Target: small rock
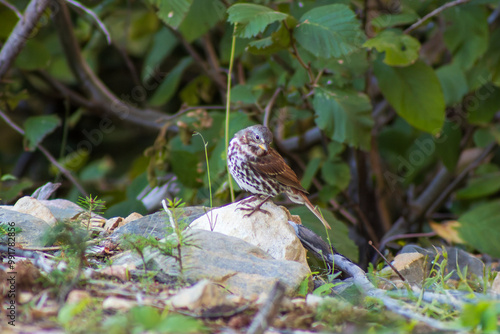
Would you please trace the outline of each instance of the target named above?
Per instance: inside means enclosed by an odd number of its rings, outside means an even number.
[[[107,220],[104,226],[104,230],[107,231],[111,232],[112,230],[116,229],[123,220],[123,218],[121,217],[114,217]]]
[[[46,206],[59,221],[64,220],[70,219],[76,216],[80,213],[84,211],[80,206],[68,200],[62,199],[54,199],[52,200],[40,200],[41,203]]]
[[[427,273],[425,258],[423,254],[415,252],[416,253],[403,253],[396,256],[392,262],[393,267],[406,279],[407,283],[412,284],[421,284],[427,276],[428,272]],[[390,275],[391,279],[396,282],[400,282],[401,281],[398,275],[391,267],[387,266],[381,272],[382,274],[386,273]]]
[[[77,303],[84,299],[90,298],[90,295],[87,291],[83,290],[72,290],[68,295],[66,302],[69,304],[76,303]]]
[[[44,246],[43,238],[44,234],[50,227],[45,221],[32,215],[11,210],[0,208],[0,221],[4,223],[15,223],[15,227],[20,228],[20,232],[16,233],[15,238],[16,244],[20,244],[24,247],[39,247]]]
[[[128,310],[137,305],[137,302],[136,302],[132,300],[112,296],[106,298],[103,302],[103,309],[108,310],[128,311]]]
[[[306,305],[312,308],[317,308],[319,305],[323,300],[323,298],[319,296],[311,294],[308,294],[306,298]]]
[[[237,210],[240,207],[238,202],[219,208],[214,209],[191,223],[190,228],[218,232],[230,236],[236,237],[262,249],[276,259],[295,261],[307,266],[306,252],[296,235],[293,229],[288,223],[289,218],[287,212],[270,201],[268,201],[261,208],[269,212],[268,214],[258,211],[253,214],[249,217],[243,217],[248,211]]]
[[[38,200],[32,197],[28,196],[24,196],[18,200],[15,204],[13,208],[17,212],[29,214],[33,216],[41,219],[51,226],[55,225],[57,220],[49,209]]]
[[[204,310],[216,307],[230,306],[232,305],[231,301],[227,298],[228,293],[221,286],[209,281],[209,280],[204,279],[195,284],[194,286],[180,290],[174,296],[169,299],[168,303],[176,308],[184,308],[193,311],[198,314],[201,314]]]
[[[457,270],[463,271],[467,265],[467,277],[471,278],[472,276],[483,277],[484,267],[484,263],[479,259],[459,248],[455,247],[444,247],[448,257],[447,265],[445,269],[445,275],[453,271],[454,271],[450,278],[456,280],[460,280]],[[401,250],[400,254],[417,252],[427,256],[426,265],[426,276],[437,255],[436,248],[425,249],[421,247],[413,245],[407,245]],[[440,255],[437,261],[439,264],[444,258],[441,253],[442,253],[441,248],[437,248]]]
[[[130,222],[141,218],[144,216],[138,213],[134,212],[129,215],[121,222],[120,222],[119,226],[121,226],[125,225]]]

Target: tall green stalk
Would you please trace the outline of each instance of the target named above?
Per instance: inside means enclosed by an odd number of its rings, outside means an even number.
[[[227,96],[226,109],[225,140],[226,156],[228,151],[229,139],[229,127],[230,113],[231,91],[231,82],[235,50],[235,44],[236,36],[235,34],[237,25],[235,23],[232,40],[230,61],[229,65],[229,69],[227,79]],[[229,186],[230,190],[231,200],[233,203],[235,200],[234,190],[232,182],[232,178],[227,164],[226,162],[226,166]]]

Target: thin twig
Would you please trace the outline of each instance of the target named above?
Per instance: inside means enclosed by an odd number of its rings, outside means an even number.
[[[108,45],[111,45],[111,37],[109,32],[104,24],[94,12],[86,7],[80,3],[76,1],[70,0],[64,0],[73,6],[79,8],[92,17],[97,24],[99,28],[103,33],[106,37],[106,38]]]
[[[497,146],[496,143],[492,143],[488,146],[487,146],[479,156],[465,168],[440,194],[438,198],[434,201],[432,203],[425,212],[426,217],[427,216],[433,213],[458,185],[460,183],[461,183],[468,173],[480,165],[480,164],[493,150]]]
[[[55,167],[73,183],[80,192],[82,194],[87,197],[88,195],[84,189],[68,170],[57,162],[57,161],[50,153],[47,149],[40,144],[38,144],[37,147]],[[25,131],[17,125],[0,109],[0,117],[3,118],[6,123],[19,133],[24,136]]]
[[[14,6],[8,2],[4,0],[0,0],[0,3],[5,6],[11,10],[15,13],[19,20],[22,20],[23,18],[23,17],[20,11]]]
[[[297,47],[293,38],[291,38],[291,43],[290,41],[293,50],[292,54],[295,55],[296,58],[300,64],[307,72],[309,77],[310,83],[311,84],[313,84],[315,80],[312,70],[310,65],[306,65],[299,53]],[[288,25],[286,21],[283,21],[285,27],[289,32],[291,36],[292,34],[292,30]]]
[[[269,126],[269,122],[271,111],[278,96],[281,90],[281,89],[279,86],[275,91],[265,108],[264,113],[264,120],[263,125],[267,127]]]
[[[385,262],[399,277],[403,282],[406,282],[406,280],[402,275],[387,259],[373,244],[374,243],[370,240],[368,243],[379,255]]]
[[[27,40],[31,35],[44,11],[45,11],[49,4],[50,0],[32,0],[27,6],[23,17],[17,23],[14,29],[0,51],[0,80],[5,76],[12,63],[23,48]]]
[[[426,21],[432,17],[436,16],[437,15],[443,11],[448,8],[466,3],[470,1],[471,0],[456,0],[444,4],[443,6],[437,8],[416,22],[404,31],[405,35],[409,33],[421,25]]]
[[[182,107],[179,111],[172,115],[168,115],[161,118],[156,122],[160,122],[164,123],[164,122],[172,120],[184,114],[189,111],[194,110],[202,109],[211,110],[223,110],[226,108],[225,107],[221,105],[219,106],[194,106]]]

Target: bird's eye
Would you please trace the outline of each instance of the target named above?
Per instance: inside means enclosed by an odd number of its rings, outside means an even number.
[[[257,135],[254,137],[258,140],[260,140],[260,136],[258,135]]]

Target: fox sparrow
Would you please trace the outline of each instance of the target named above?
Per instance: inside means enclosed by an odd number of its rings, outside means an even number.
[[[306,205],[306,207],[316,215],[326,228],[330,229],[329,225],[311,203],[306,196],[308,193],[301,185],[295,173],[286,163],[279,153],[270,147],[273,137],[272,133],[267,127],[260,125],[256,125],[244,129],[237,132],[231,141],[228,148],[228,166],[230,172],[240,187],[240,188],[255,195],[241,202],[248,206],[241,209],[251,211],[247,216],[252,215],[255,211],[268,212],[260,208],[270,197],[274,197],[281,193],[285,193],[292,202]],[[260,199],[260,203],[252,207],[247,204]]]

